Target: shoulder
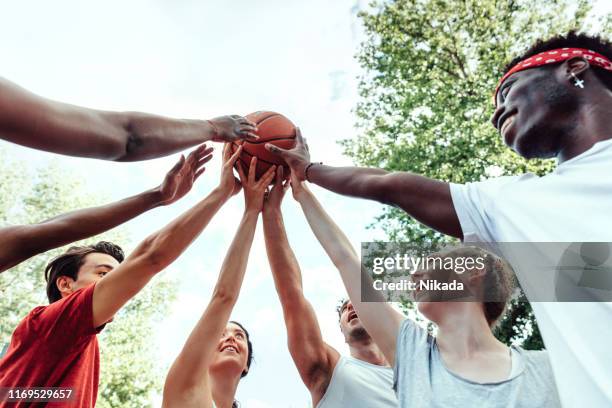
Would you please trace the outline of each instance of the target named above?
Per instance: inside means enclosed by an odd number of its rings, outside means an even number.
[[[520,347],[515,347],[522,359],[525,365],[525,369],[529,372],[538,375],[542,375],[546,377],[552,377],[552,368],[550,363],[549,354],[547,350],[526,350]]]
[[[425,329],[419,326],[416,322],[409,318],[402,320],[398,334],[397,345],[409,343],[415,346],[418,345],[424,345],[431,346],[433,342],[433,338],[429,332]]]

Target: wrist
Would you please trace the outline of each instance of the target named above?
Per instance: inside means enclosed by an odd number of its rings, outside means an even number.
[[[152,208],[168,205],[166,203],[168,200],[164,198],[161,189],[161,185],[150,190],[146,191],[141,194],[148,204]]]
[[[324,164],[321,162],[311,162],[307,164],[304,169],[304,178],[306,181],[310,181],[310,178],[309,178],[312,174],[313,167],[323,166],[322,165]]]
[[[243,218],[256,218],[258,217],[261,210],[257,208],[251,208],[247,207],[244,211]]]
[[[210,120],[206,120],[205,119],[204,124],[206,131],[206,140],[212,140],[217,136],[219,135],[219,131],[217,126]]]

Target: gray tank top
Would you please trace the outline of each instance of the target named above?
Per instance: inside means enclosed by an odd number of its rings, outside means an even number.
[[[334,369],[331,380],[323,397],[319,402],[316,408],[397,408],[399,404],[393,390],[393,370],[389,367],[378,366],[349,356],[341,356]]]

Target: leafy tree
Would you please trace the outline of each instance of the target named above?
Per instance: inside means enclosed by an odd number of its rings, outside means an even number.
[[[542,176],[555,167],[552,161],[526,161],[506,148],[489,121],[493,112],[492,95],[505,63],[539,39],[565,33],[572,29],[592,31],[592,2],[585,0],[557,0],[546,2],[531,0],[396,0],[372,2],[367,10],[360,13],[365,31],[365,40],[362,44],[357,58],[364,71],[359,83],[360,101],[355,109],[362,134],[358,138],[343,141],[344,150],[357,164],[413,172],[449,182],[462,183],[481,180],[494,176],[533,172]],[[506,342],[518,342],[527,347],[542,348],[542,342],[530,307],[524,298],[510,303],[509,318],[503,320],[497,331],[498,337]],[[388,206],[376,221],[386,232],[390,241],[437,242],[450,239],[419,224],[399,209]],[[612,16],[601,16],[602,32],[611,32]]]
[[[100,335],[101,370],[98,406],[105,408],[140,408],[150,406],[151,393],[161,391],[161,374],[166,371],[158,365],[152,337],[158,323],[168,310],[175,297],[174,285],[165,278],[157,278],[122,310]],[[30,175],[23,163],[10,159],[5,152],[0,151],[0,172],[2,179],[0,186],[0,225],[34,223],[68,211],[101,204],[110,200],[87,194],[82,181],[55,164],[44,167]],[[13,330],[34,306],[48,304],[45,290],[44,267],[55,256],[65,251],[66,247],[44,253],[0,274],[0,345],[9,343]],[[127,250],[129,240],[124,232],[117,229],[78,243],[83,244],[106,240],[118,243]]]

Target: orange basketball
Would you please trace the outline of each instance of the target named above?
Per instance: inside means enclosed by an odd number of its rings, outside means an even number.
[[[236,165],[241,165],[246,175],[248,171],[250,160],[255,155],[258,159],[256,169],[256,176],[258,180],[272,165],[284,165],[284,175],[289,175],[289,168],[281,158],[268,151],[265,147],[266,143],[273,144],[281,148],[290,149],[294,147],[296,143],[296,127],[290,120],[281,114],[269,111],[257,111],[246,116],[246,118],[255,123],[258,129],[256,134],[260,139],[252,141],[248,140],[232,143],[232,152],[235,152],[239,145],[243,144],[243,150]]]

